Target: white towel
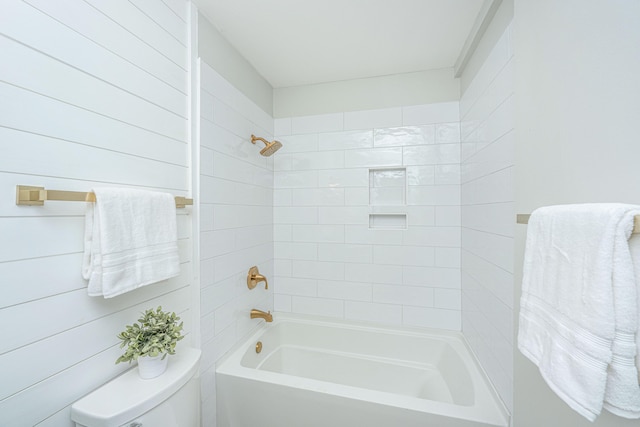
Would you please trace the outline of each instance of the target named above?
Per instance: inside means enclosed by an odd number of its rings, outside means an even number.
[[[110,298],[149,284],[179,275],[180,271],[177,244],[177,233],[175,200],[172,194],[131,189],[113,188],[95,188],[96,202],[88,204],[85,221],[85,244],[83,264],[83,277],[89,280],[87,293],[91,296],[102,296]]]
[[[632,229],[634,216],[640,213],[640,206],[617,204],[582,204],[544,207],[534,211],[529,222],[524,264],[518,343],[519,350],[539,367],[541,374],[549,386],[571,407],[592,422],[604,407],[613,413],[630,418],[640,417],[640,390],[635,362],[636,347],[635,334],[638,328],[637,288],[628,240]]]

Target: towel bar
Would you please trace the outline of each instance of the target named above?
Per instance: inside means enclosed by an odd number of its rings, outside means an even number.
[[[516,222],[519,224],[528,224],[530,216],[530,214],[517,214],[516,217]],[[640,234],[640,215],[636,215],[634,218],[634,227],[632,233],[633,234]]]
[[[92,192],[62,191],[58,190],[48,190],[43,187],[26,186],[22,185],[16,185],[16,205],[21,205],[42,206],[46,200],[65,201],[96,202],[95,194]],[[180,196],[175,196],[176,208],[183,208],[188,205],[193,205],[193,199],[187,198]]]

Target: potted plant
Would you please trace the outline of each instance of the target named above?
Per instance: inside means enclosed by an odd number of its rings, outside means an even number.
[[[140,377],[146,379],[157,377],[166,370],[168,360],[167,355],[175,353],[175,348],[178,341],[184,338],[182,332],[183,322],[177,323],[181,319],[173,312],[164,312],[160,305],[156,310],[149,309],[145,311],[135,324],[127,326],[117,337],[122,341],[120,348],[127,347],[123,355],[116,360],[116,364],[122,362],[130,362],[137,359]]]

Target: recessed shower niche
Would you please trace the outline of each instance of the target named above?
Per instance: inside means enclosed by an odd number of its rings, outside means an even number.
[[[407,229],[406,201],[407,185],[406,168],[385,168],[383,169],[369,169],[369,203],[370,207],[369,220],[369,227],[373,229]]]

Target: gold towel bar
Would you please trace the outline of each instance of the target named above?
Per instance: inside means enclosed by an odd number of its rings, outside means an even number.
[[[519,224],[528,224],[529,218],[530,218],[530,214],[517,214],[516,217],[516,222]],[[640,234],[640,215],[636,215],[634,218],[634,228],[632,232],[632,234]]]
[[[58,190],[48,190],[43,187],[39,187],[18,185],[16,188],[16,205],[23,205],[42,206],[46,200],[67,201],[96,202],[95,194],[92,192],[62,191]],[[193,205],[193,199],[187,198],[180,196],[175,196],[176,208],[183,208],[187,205]]]

